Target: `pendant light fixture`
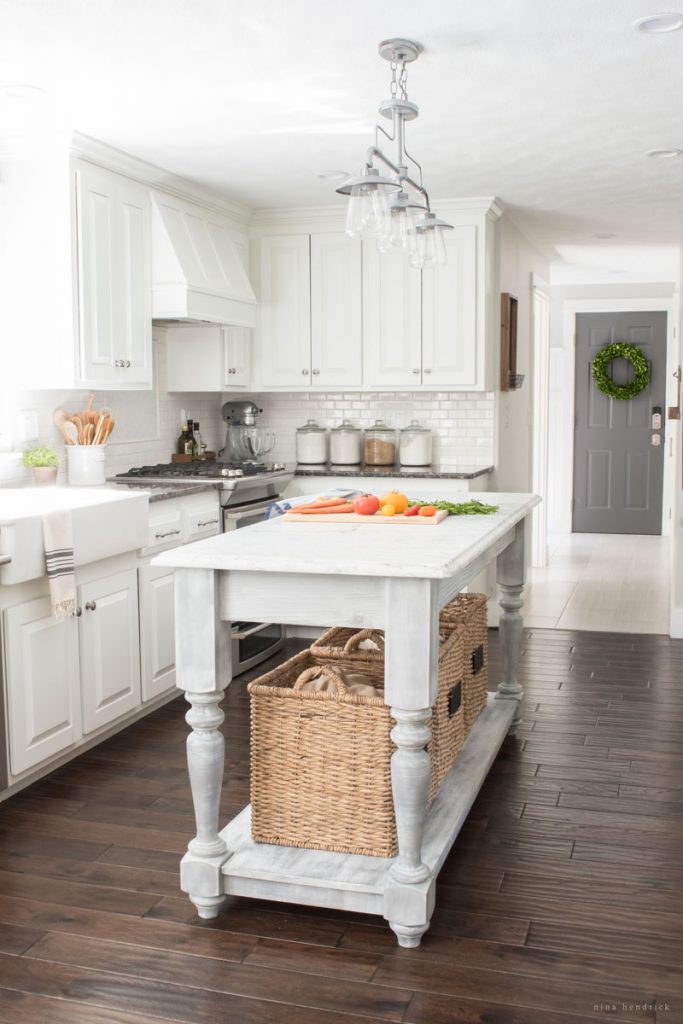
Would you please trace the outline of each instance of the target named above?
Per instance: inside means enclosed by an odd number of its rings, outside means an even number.
[[[379,252],[405,252],[414,267],[446,264],[446,249],[442,232],[453,227],[436,216],[431,210],[428,194],[423,185],[421,165],[407,152],[405,141],[405,123],[416,118],[419,112],[417,105],[409,101],[407,91],[407,64],[417,59],[423,49],[420,43],[404,39],[389,39],[379,44],[379,54],[391,64],[391,96],[379,106],[379,114],[392,121],[391,134],[378,124],[375,129],[375,145],[368,149],[365,163],[359,175],[348,179],[335,190],[349,197],[346,230],[350,236],[375,239]],[[380,133],[396,147],[395,159],[390,159],[379,146]],[[375,161],[382,163],[389,173],[383,175],[374,165]],[[408,162],[416,169],[416,177],[409,175]]]

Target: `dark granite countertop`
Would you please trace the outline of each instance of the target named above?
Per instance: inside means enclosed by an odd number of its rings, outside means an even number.
[[[171,483],[167,481],[158,484],[148,483],[134,483],[129,480],[121,481],[109,477],[108,484],[136,492],[143,491],[149,492],[149,502],[153,503],[174,498],[197,494],[203,492],[219,490],[222,486],[222,482],[217,480],[212,481],[206,480],[197,483],[187,482]]]
[[[385,466],[381,467],[361,466],[297,465],[295,469],[295,476],[336,477],[396,478],[425,479],[474,479],[488,474],[493,471],[493,465],[483,466],[467,467],[460,470],[442,471],[434,467],[419,468],[415,467]]]

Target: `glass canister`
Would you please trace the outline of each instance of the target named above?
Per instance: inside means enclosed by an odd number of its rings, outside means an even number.
[[[305,425],[296,429],[296,458],[298,464],[325,464],[327,460],[327,441],[328,431],[323,427],[319,426],[315,420],[309,419]]]
[[[364,454],[364,463],[369,466],[387,466],[396,464],[396,431],[381,420],[376,420],[372,427],[368,428],[365,433]]]
[[[330,463],[338,465],[357,465],[361,463],[362,450],[361,445],[361,438],[362,432],[360,428],[356,427],[348,420],[343,420],[341,424],[330,431]]]
[[[423,467],[430,466],[432,461],[432,449],[433,435],[430,429],[421,425],[418,421],[414,420],[399,432],[399,460],[401,466]]]

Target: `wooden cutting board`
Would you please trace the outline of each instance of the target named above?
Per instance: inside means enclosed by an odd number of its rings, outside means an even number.
[[[298,514],[294,512],[287,512],[283,517],[285,521],[294,522],[322,522],[326,523],[379,524],[387,525],[396,524],[404,524],[418,526],[436,526],[445,520],[449,514],[446,510],[438,510],[434,516],[430,517],[416,515],[407,517],[403,515],[384,516],[379,513],[371,516],[354,513],[320,514]]]

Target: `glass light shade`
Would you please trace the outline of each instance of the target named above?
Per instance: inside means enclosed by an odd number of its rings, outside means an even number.
[[[407,252],[410,247],[410,236],[415,233],[415,218],[411,208],[396,206],[391,208],[388,233],[377,239],[377,247],[380,252]]]
[[[443,235],[443,230],[440,226],[436,225],[420,232],[423,238],[424,265],[428,266],[432,265],[443,266],[447,264],[447,257],[446,248]]]
[[[346,232],[352,237],[357,237],[362,235],[372,215],[372,196],[363,185],[353,187],[349,196],[347,211]]]

